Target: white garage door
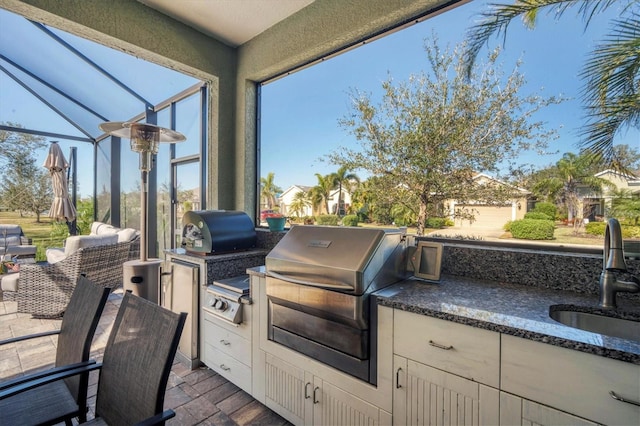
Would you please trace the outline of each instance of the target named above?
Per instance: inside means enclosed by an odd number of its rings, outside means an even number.
[[[472,229],[485,228],[502,228],[504,224],[511,220],[512,220],[512,205],[507,205],[499,207],[493,206],[479,206],[465,206],[468,210],[473,212],[475,219],[473,223],[468,220],[456,220],[456,225],[462,228]]]

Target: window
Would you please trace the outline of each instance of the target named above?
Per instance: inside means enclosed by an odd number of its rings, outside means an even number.
[[[273,172],[273,188],[278,198],[277,210],[296,217],[292,192],[307,191],[319,185],[320,179],[338,171],[338,165],[327,162],[326,155],[344,147],[355,148],[359,142],[338,122],[350,113],[349,90],[354,89],[371,94],[374,101],[382,98],[381,83],[391,77],[395,82],[406,81],[410,75],[430,70],[423,43],[437,35],[441,49],[463,42],[466,30],[474,23],[475,15],[486,8],[484,2],[472,2],[319,63],[263,85],[261,91],[260,178],[266,178]],[[586,32],[582,21],[575,14],[567,13],[559,23],[547,16],[540,20],[535,31],[528,31],[515,21],[510,25],[505,49],[498,59],[505,74],[509,74],[519,59],[524,61],[521,70],[529,82],[521,89],[522,96],[537,93],[546,97],[561,96],[569,99],[560,104],[547,107],[534,117],[534,121],[544,121],[549,129],[557,129],[559,138],[548,145],[549,155],[541,156],[534,151],[523,152],[518,161],[522,164],[530,164],[539,169],[555,164],[567,152],[578,153],[577,136],[584,114],[579,96],[581,85],[577,77],[593,44],[592,40],[600,40],[607,33],[610,19],[616,17],[617,10],[595,17]],[[510,220],[522,218],[537,201],[523,191],[522,196],[503,205],[471,201],[467,203],[452,202],[443,206],[442,216],[449,217],[458,204],[476,213],[473,219],[454,219],[452,236],[477,234],[482,238],[499,238],[504,234],[503,227]],[[362,205],[352,199],[354,187],[347,188],[343,196],[337,197],[338,190],[335,184],[324,202],[306,201],[313,204],[313,216],[335,212],[338,203],[344,204],[347,213],[356,213]],[[604,206],[600,201],[585,199],[575,219],[602,216]],[[638,131],[629,131],[618,138],[616,143],[637,147]],[[388,216],[379,221],[386,225],[403,224],[402,212],[393,213],[388,205]],[[481,176],[482,183],[493,180],[500,181],[508,175]],[[369,178],[360,170],[352,170],[363,182]],[[493,38],[490,42],[492,47],[500,46],[502,40]],[[600,241],[589,238],[584,243],[601,245]],[[259,199],[260,209],[266,208],[266,199]],[[485,60],[483,52],[477,60]],[[520,182],[508,181],[514,185]]]

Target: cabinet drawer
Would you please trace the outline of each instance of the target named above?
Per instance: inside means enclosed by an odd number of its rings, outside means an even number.
[[[251,368],[225,353],[220,351],[208,344],[205,344],[205,357],[204,361],[207,366],[250,394],[252,392],[251,388],[252,378]]]
[[[499,384],[500,335],[497,333],[422,315],[396,310],[394,314],[394,353],[457,375],[497,388]]]
[[[216,322],[221,321],[214,318],[212,323],[212,318],[205,316],[203,337],[205,343],[209,344],[218,350],[234,358],[248,366],[251,366],[251,345],[250,341],[220,326]]]
[[[550,406],[586,419],[605,424],[613,424],[636,425],[640,424],[640,407],[632,404],[617,401],[610,396],[610,390],[627,400],[640,401],[640,366],[603,357],[507,335],[502,338],[502,377],[501,390]]]
[[[239,335],[248,340],[251,340],[251,321],[252,311],[249,307],[249,305],[243,305],[243,320],[241,324],[235,324],[221,319],[213,315],[203,308],[201,311],[203,320],[207,320],[231,332]]]

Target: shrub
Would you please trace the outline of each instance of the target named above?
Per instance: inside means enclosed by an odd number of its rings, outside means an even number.
[[[334,225],[332,226],[338,225],[339,221],[339,216],[335,215],[319,215],[316,220],[317,225]]]
[[[604,236],[606,226],[606,222],[590,222],[585,225],[585,231],[587,234],[599,236]]]
[[[554,222],[549,220],[527,219],[523,219],[521,220],[512,221],[510,228],[511,233],[514,238],[533,240],[550,240],[554,238]]]
[[[446,222],[446,218],[435,217],[431,217],[426,219],[425,223],[425,227],[435,229],[440,229],[444,227]]]
[[[640,238],[640,226],[622,225],[621,228],[623,238]]]
[[[548,214],[536,211],[532,211],[525,214],[524,219],[548,220],[554,220],[554,216],[549,216]]]
[[[451,227],[455,225],[455,222],[450,218],[448,216],[445,220],[444,226],[449,227]]]
[[[345,226],[350,226],[354,227],[358,226],[359,220],[357,215],[347,215],[342,218],[342,224]]]
[[[544,213],[545,214],[551,218],[551,220],[555,220],[557,212],[557,208],[553,203],[545,202],[540,202],[535,204],[535,206],[532,212],[540,213]]]
[[[503,230],[507,232],[510,232],[511,228],[512,221],[510,220],[503,225]]]

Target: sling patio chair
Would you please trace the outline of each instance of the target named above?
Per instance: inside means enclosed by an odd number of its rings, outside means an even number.
[[[22,376],[0,383],[0,393],[27,382],[92,363],[89,359],[91,344],[100,318],[108,298],[110,289],[92,282],[81,274],[62,318],[60,329],[7,339],[0,341],[0,345],[17,344],[24,341],[57,334],[57,348],[54,368]],[[86,404],[89,373],[84,373],[59,381],[50,383],[38,388],[0,400],[0,425],[21,425],[36,424],[49,421],[56,423],[76,416],[82,421],[86,420],[87,408]],[[59,394],[65,394],[66,398],[60,398]]]
[[[101,370],[97,386],[95,418],[85,424],[129,425],[136,424],[163,424],[167,420],[175,416],[173,410],[163,410],[165,392],[172,365],[187,314],[183,313],[178,314],[132,294],[128,290],[124,296],[106,345],[102,363],[83,366],[22,384],[8,392],[0,391],[0,400],[6,396],[21,392],[25,392],[75,374],[80,374],[95,370]],[[70,398],[66,389],[61,388],[58,395],[52,397],[54,405]],[[4,414],[0,410],[0,424]]]

